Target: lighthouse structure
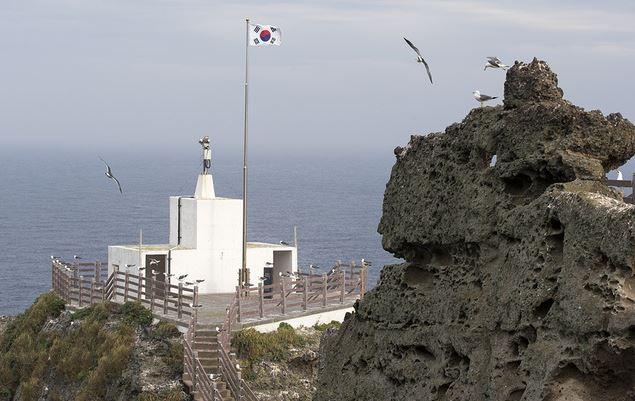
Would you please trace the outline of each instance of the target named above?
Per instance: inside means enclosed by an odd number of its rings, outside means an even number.
[[[170,196],[169,201],[169,243],[156,245],[138,244],[108,246],[108,264],[109,272],[126,269],[133,274],[141,274],[159,281],[175,283],[177,277],[187,275],[186,281],[203,280],[199,285],[199,294],[222,294],[235,292],[238,285],[257,285],[261,277],[265,285],[278,283],[281,275],[297,271],[297,247],[289,245],[252,242],[246,243],[246,258],[247,274],[243,283],[239,283],[239,272],[242,266],[243,244],[242,222],[243,214],[243,203],[241,199],[217,197],[215,193],[212,172],[211,144],[207,136],[198,141],[203,149],[203,170],[198,176],[194,196]]]

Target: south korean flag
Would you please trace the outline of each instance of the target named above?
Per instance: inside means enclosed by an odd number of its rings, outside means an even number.
[[[249,44],[252,46],[262,46],[275,45],[277,46],[281,44],[281,31],[279,27],[268,25],[262,25],[258,24],[254,25],[250,24],[249,27]]]

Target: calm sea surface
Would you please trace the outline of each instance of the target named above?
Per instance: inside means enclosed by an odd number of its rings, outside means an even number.
[[[168,195],[192,195],[199,168],[199,151],[194,145],[190,151],[121,153],[107,150],[102,152],[124,187],[124,196],[120,196],[113,183],[105,178],[103,166],[95,154],[84,152],[34,151],[27,149],[0,149],[0,310],[0,314],[17,314],[30,305],[36,296],[50,288],[50,254],[70,260],[75,253],[87,260],[106,260],[107,245],[137,243],[140,228],[144,230],[144,243],[168,243]],[[249,241],[293,241],[293,225],[298,226],[299,248],[299,263],[303,266],[313,263],[323,267],[329,266],[337,259],[348,260],[365,258],[373,261],[370,277],[372,285],[377,280],[381,265],[398,262],[381,248],[381,238],[376,232],[380,216],[383,193],[394,159],[391,152],[372,155],[273,155],[253,154],[250,166]],[[226,197],[241,197],[241,156],[237,154],[230,157],[218,156],[213,163],[216,195]]]

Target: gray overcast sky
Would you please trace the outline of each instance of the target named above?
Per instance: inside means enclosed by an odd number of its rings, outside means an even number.
[[[548,61],[559,76],[566,98],[581,106],[606,112],[620,111],[634,121],[635,7],[633,1],[444,1],[369,0],[311,1],[91,0],[0,0],[0,146],[39,142],[48,147],[67,147],[71,142],[88,150],[97,141],[104,146],[134,148],[151,139],[160,147],[191,147],[192,139],[208,133],[219,147],[230,150],[239,149],[242,139],[242,100],[244,57],[244,18],[250,16],[254,22],[279,25],[283,32],[283,46],[270,48],[251,48],[251,149],[388,151],[407,142],[410,134],[437,131],[460,119],[477,104],[470,95],[474,88],[491,95],[502,95],[504,75],[501,71],[483,71],[484,56],[497,56],[509,63],[537,56]],[[435,82],[432,87],[401,36],[410,38],[428,58]]]

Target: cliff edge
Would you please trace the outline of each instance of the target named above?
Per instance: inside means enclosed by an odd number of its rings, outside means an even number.
[[[545,62],[534,59],[529,65],[518,61],[506,74],[504,105],[473,109],[462,122],[449,126],[444,132],[412,137],[407,147],[395,149],[396,161],[386,188],[379,230],[385,249],[406,260],[404,264],[384,267],[378,286],[356,305],[356,313],[348,316],[340,330],[322,340],[316,400],[441,400],[560,401],[589,400],[623,401],[635,399],[635,206],[625,204],[620,193],[605,184],[605,174],[627,162],[635,153],[635,126],[618,114],[603,115],[600,111],[588,112],[565,101],[556,77]]]

